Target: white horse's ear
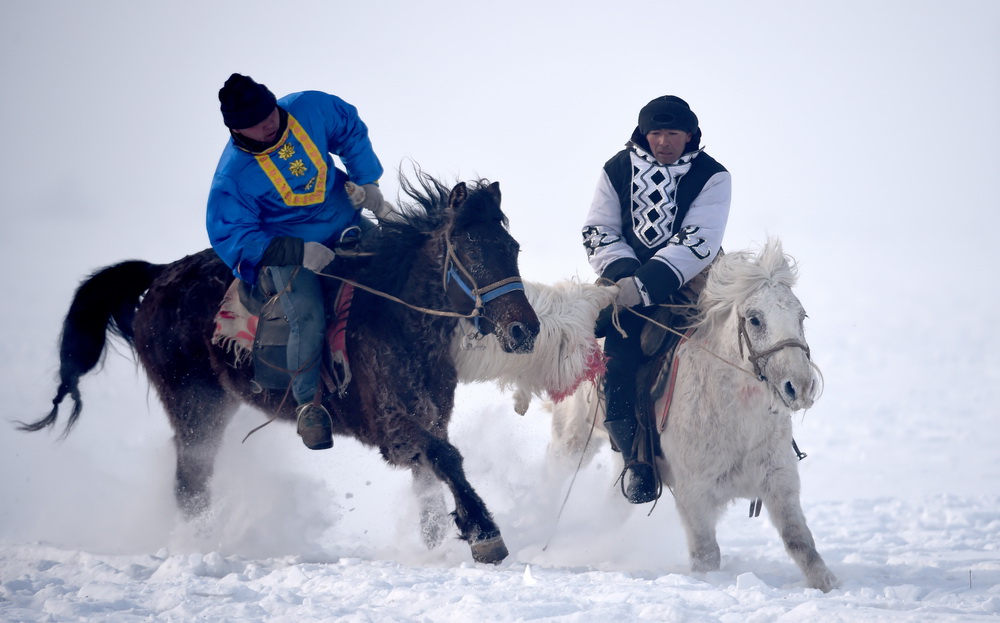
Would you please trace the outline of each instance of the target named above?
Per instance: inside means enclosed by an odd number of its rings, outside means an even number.
[[[449,196],[448,204],[448,208],[450,212],[454,213],[460,209],[465,202],[468,196],[468,190],[465,182],[461,182],[454,186]]]

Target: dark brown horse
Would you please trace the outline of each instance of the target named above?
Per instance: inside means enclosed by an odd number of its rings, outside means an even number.
[[[348,435],[378,449],[389,464],[411,469],[421,506],[421,528],[425,543],[431,548],[442,541],[447,517],[441,481],[449,488],[455,499],[454,519],[462,539],[469,543],[476,562],[500,563],[508,553],[496,523],[464,474],[462,454],[447,438],[458,376],[449,349],[460,315],[479,315],[479,332],[494,335],[508,352],[531,352],[539,323],[521,288],[517,263],[518,243],[509,235],[498,184],[481,181],[449,188],[421,173],[418,188],[404,179],[401,185],[414,202],[401,211],[399,218],[365,234],[354,256],[338,256],[333,272],[425,310],[420,310],[356,287],[346,342],[353,378],[342,396],[334,392],[323,399],[333,417],[335,435]],[[173,428],[177,460],[175,491],[179,507],[191,518],[209,508],[209,482],[223,432],[240,403],[247,403],[283,420],[294,421],[294,401],[284,399],[284,391],[254,391],[252,364],[238,364],[231,353],[212,343],[215,314],[233,276],[211,249],[165,265],[132,260],[99,270],[80,285],[66,317],[61,340],[60,384],[49,416],[20,427],[31,432],[55,425],[62,400],[69,394],[75,403],[64,433],[68,433],[81,412],[78,381],[97,364],[105,348],[107,332],[120,336],[134,348],[165,408]]]

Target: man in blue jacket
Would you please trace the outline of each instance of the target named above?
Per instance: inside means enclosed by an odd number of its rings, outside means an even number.
[[[280,303],[290,325],[287,366],[293,373],[292,389],[297,405],[297,431],[307,447],[318,450],[332,447],[332,421],[326,409],[313,398],[317,395],[326,321],[322,285],[317,275],[334,259],[333,248],[345,229],[360,223],[359,208],[367,208],[380,217],[387,208],[377,183],[384,171],[370,143],[367,127],[353,106],[333,95],[317,91],[296,92],[277,100],[270,90],[249,77],[233,73],[219,92],[222,116],[232,135],[222,154],[212,182],[207,209],[207,229],[212,246],[237,277],[254,286],[261,279],[281,294]],[[355,208],[343,187],[348,180],[365,189],[365,201]],[[331,154],[339,156],[347,171],[336,168]]]

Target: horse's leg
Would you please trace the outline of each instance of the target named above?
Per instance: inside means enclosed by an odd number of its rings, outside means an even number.
[[[456,502],[455,519],[461,538],[469,543],[473,558],[477,562],[499,564],[509,553],[498,528],[486,506],[466,478],[463,467],[463,458],[457,448],[447,441],[425,432],[424,454],[433,471],[451,490]]]
[[[560,402],[551,404],[552,419],[550,439],[547,450],[547,464],[550,478],[554,481],[562,479],[578,467],[589,464],[608,438],[601,424],[604,418],[603,400],[594,385],[588,382],[584,384],[572,395]]]
[[[721,505],[709,496],[692,488],[676,487],[674,493],[677,509],[686,533],[692,572],[705,572],[718,570],[721,563],[721,554],[716,535],[716,527],[720,514]],[[708,482],[702,486],[709,486]]]
[[[226,427],[235,412],[238,403],[220,385],[209,383],[198,385],[188,383],[170,389],[160,388],[160,394],[175,433],[174,442],[176,453],[175,497],[179,507],[189,520],[204,513],[210,506],[209,482],[214,471],[215,459]]]
[[[224,353],[211,345],[215,324],[213,320],[231,279],[229,270],[213,251],[208,250],[168,265],[147,290],[133,320],[135,350],[170,419],[177,456],[175,495],[180,509],[189,518],[199,515],[209,507],[208,483],[213,471],[215,456],[225,428],[235,409],[236,400],[223,386],[222,375],[232,369],[232,365],[218,359]]]
[[[429,467],[418,463],[412,467],[413,487],[419,506],[421,533],[422,540],[429,549],[435,548],[443,541],[448,521],[448,514],[441,481],[437,479]]]
[[[405,440],[382,448],[383,456],[390,464],[409,467],[414,470],[418,486],[426,486],[427,469],[449,488],[454,497],[456,505],[454,515],[461,539],[469,543],[475,562],[498,564],[509,554],[499,530],[485,504],[465,477],[463,466],[463,457],[457,448],[446,440],[437,437],[410,420],[411,424],[397,427],[394,433],[396,439]]]
[[[840,585],[837,578],[827,567],[821,556],[816,549],[814,539],[808,527],[800,503],[798,474],[792,469],[770,474],[766,484],[766,490],[762,498],[771,520],[777,529],[787,552],[803,572],[810,587],[827,592]]]

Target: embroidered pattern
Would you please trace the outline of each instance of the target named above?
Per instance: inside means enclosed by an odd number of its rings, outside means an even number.
[[[293,206],[315,205],[325,201],[326,184],[328,169],[325,159],[304,129],[290,113],[288,119],[288,126],[280,148],[276,146],[269,150],[255,155],[256,161],[272,183],[286,205]],[[292,137],[296,140],[317,172],[316,176],[307,185],[304,193],[295,191],[271,157],[276,154],[281,158],[281,150],[290,145],[294,153],[295,147],[290,144]],[[304,161],[300,159],[289,165],[289,172],[297,177],[304,175],[308,168]]]
[[[637,237],[649,248],[657,247],[670,237],[677,211],[676,199],[677,185],[690,168],[693,155],[684,157],[673,165],[663,165],[641,150],[633,148],[630,154],[632,169],[631,195],[632,203],[632,227]]]
[[[599,226],[589,226],[582,229],[583,243],[588,256],[592,256],[598,248],[610,245],[618,242],[622,240],[621,236],[605,227]]]
[[[287,143],[281,147],[278,152],[278,156],[283,160],[286,160],[291,157],[295,154],[295,149],[293,145]]]
[[[703,260],[708,258],[711,254],[711,249],[708,248],[706,238],[696,235],[700,232],[700,227],[693,226],[686,227],[670,238],[669,244],[685,247],[691,251],[698,259]]]

